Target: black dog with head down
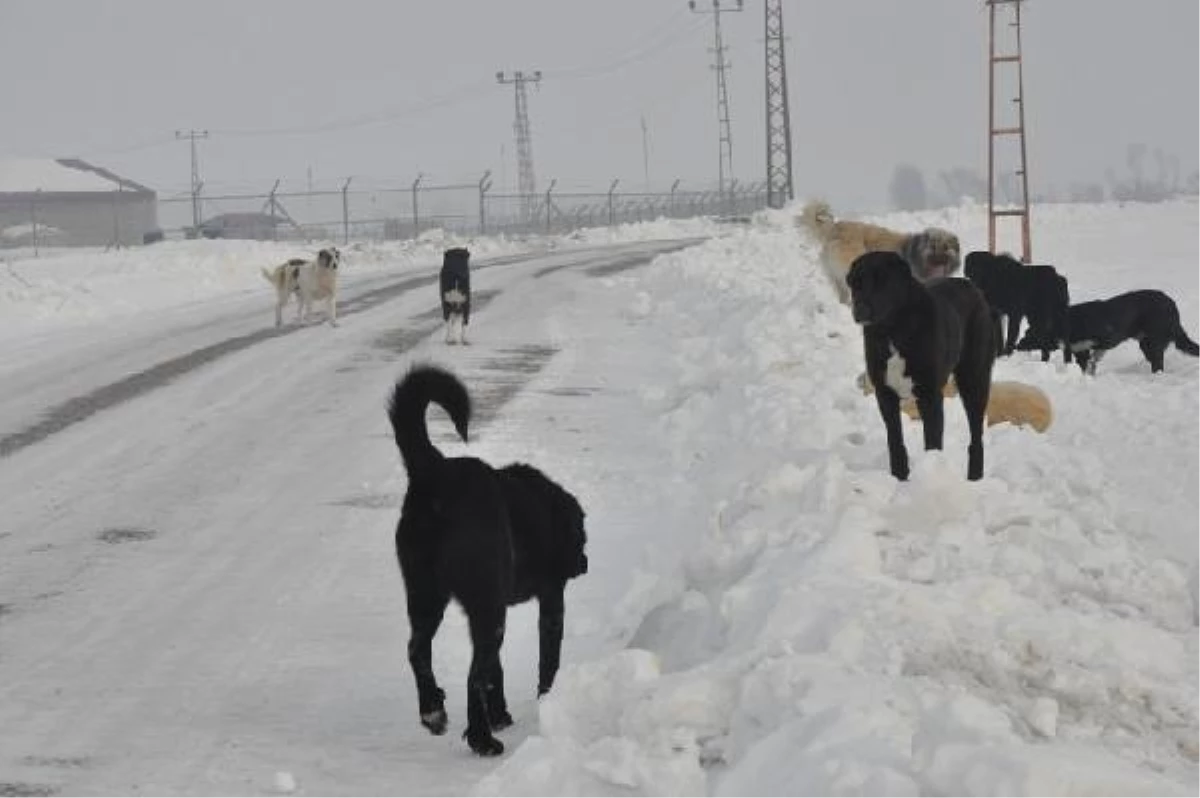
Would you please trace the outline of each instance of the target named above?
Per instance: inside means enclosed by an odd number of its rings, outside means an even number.
[[[1041,349],[1043,363],[1049,359],[1050,351],[1055,347],[1054,340],[1066,338],[1067,310],[1070,303],[1068,284],[1052,265],[1025,265],[1006,254],[995,254],[985,251],[975,251],[966,255],[964,275],[981,290],[994,312],[1006,318],[1007,329],[1002,354],[1008,355],[1019,348],[1018,340],[1022,318],[1028,319],[1030,340],[1052,342],[1047,346],[1027,347],[1033,349]]]
[[[466,441],[472,405],[466,389],[454,375],[433,366],[414,367],[395,387],[389,406],[389,418],[409,479],[396,536],[397,555],[405,585],[411,631],[407,652],[416,682],[421,723],[436,736],[446,732],[445,694],[437,684],[432,668],[432,642],[451,598],[459,602],[468,619],[473,651],[468,677],[467,726],[464,736],[477,755],[502,754],[504,746],[491,733],[513,723],[506,704],[500,655],[507,607],[536,597],[539,602],[539,695],[551,689],[558,668],[563,628],[565,587],[569,580],[586,572],[584,513],[576,498],[532,466],[517,464],[498,470],[475,457],[446,458],[431,444],[424,415],[430,403],[439,404],[450,416],[460,437]]]
[[[1017,347],[1024,350],[1062,343],[1084,372],[1094,375],[1097,364],[1106,352],[1128,339],[1136,339],[1154,374],[1164,369],[1165,350],[1172,344],[1189,356],[1200,356],[1200,346],[1184,331],[1176,302],[1162,291],[1146,289],[1128,292],[1105,300],[1095,300],[1069,306],[1067,328],[1048,342],[1030,333]]]
[[[914,277],[902,256],[888,252],[868,252],[855,260],[847,277],[854,319],[862,326],[867,374],[874,386],[878,406],[886,427],[891,474],[901,480],[908,479],[909,467],[900,418],[900,399],[914,397],[923,424],[925,449],[942,449],[944,428],[943,389],[952,373],[968,419],[970,438],[968,450],[968,480],[982,479],[984,456],[982,437],[995,353],[995,333],[990,309],[980,291],[967,280],[956,278],[933,279],[923,284]]]

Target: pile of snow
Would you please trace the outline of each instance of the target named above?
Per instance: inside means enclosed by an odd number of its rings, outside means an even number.
[[[66,235],[64,231],[56,227],[40,224],[26,223],[11,226],[0,229],[0,246],[9,247],[33,246],[35,242],[51,245],[60,245],[66,242]]]
[[[986,479],[966,483],[966,420],[958,404],[947,404],[946,452],[920,452],[919,422],[904,422],[914,474],[901,484],[888,475],[884,430],[874,404],[854,387],[862,362],[860,334],[816,267],[815,250],[794,228],[790,211],[760,215],[755,226],[658,259],[652,269],[611,281],[629,296],[628,315],[662,351],[662,379],[642,390],[687,492],[663,491],[676,522],[648,537],[645,562],[675,561],[675,571],[642,575],[660,585],[656,593],[640,587],[621,607],[643,602],[641,626],[600,659],[565,666],[552,693],[539,703],[539,730],[475,788],[478,794],[1006,794],[1010,795],[1195,794],[1197,790],[1197,672],[1198,362],[1172,349],[1165,374],[1152,375],[1133,342],[1109,354],[1096,378],[1022,355],[1001,361],[996,376],[1036,384],[1052,396],[1057,420],[1045,435],[1001,425],[986,434]],[[1077,300],[1155,286],[1176,297],[1191,337],[1197,336],[1197,209],[1194,204],[1035,208],[1035,254],[1066,272]],[[987,246],[978,208],[872,218],[903,230],[939,225],[959,232],[966,251]]]

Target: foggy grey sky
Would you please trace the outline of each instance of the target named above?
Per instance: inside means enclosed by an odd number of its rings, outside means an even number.
[[[0,75],[5,75],[0,157],[84,157],[167,194],[185,189],[190,175],[187,144],[171,140],[175,129],[208,128],[212,137],[201,143],[201,168],[208,187],[268,189],[276,176],[301,189],[309,166],[319,187],[353,174],[356,184],[411,181],[419,170],[433,183],[475,181],[486,168],[507,188],[515,184],[512,87],[496,85],[495,71],[541,69],[544,82],[529,93],[538,184],[557,177],[560,188],[603,188],[615,176],[629,189],[644,188],[640,115],[649,127],[651,185],[663,191],[678,177],[684,187],[715,183],[717,147],[709,15],[690,14],[684,0],[338,0],[206,0],[187,4],[170,0],[0,0]],[[882,206],[895,163],[912,162],[927,172],[960,165],[985,173],[987,16],[980,0],[784,0],[797,195],[823,195],[841,207]],[[1199,4],[1190,0],[1032,0],[1023,6],[1030,173],[1033,190],[1102,178],[1108,166],[1124,172],[1127,144],[1141,142],[1179,157],[1184,175],[1197,169]],[[722,16],[730,58],[735,177],[744,182],[762,180],[764,168],[763,1],[747,0],[744,12]],[[324,132],[264,132],[324,127]]]

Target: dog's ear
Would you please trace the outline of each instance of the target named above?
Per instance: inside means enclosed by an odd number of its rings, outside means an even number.
[[[556,539],[554,543],[556,548],[555,567],[560,578],[567,580],[577,577],[588,571],[588,560],[585,552],[586,542],[585,520],[586,514],[576,498],[569,492],[557,484],[553,484],[551,505]]]

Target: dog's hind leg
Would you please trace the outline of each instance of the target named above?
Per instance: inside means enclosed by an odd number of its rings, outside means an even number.
[[[442,620],[449,598],[445,595],[417,595],[421,591],[410,588],[408,592],[408,609],[411,631],[408,647],[408,657],[417,686],[420,721],[433,735],[445,734],[448,721],[444,706],[445,692],[437,685],[432,666],[432,641]]]
[[[538,621],[539,639],[539,665],[538,696],[544,695],[552,688],[560,663],[561,646],[564,628],[564,595],[565,585],[558,585],[543,592],[539,597],[539,617]]]
[[[1152,373],[1157,373],[1164,370],[1164,357],[1168,342],[1164,340],[1153,339],[1149,337],[1139,340],[1139,346],[1151,366]]]
[[[500,667],[499,654],[504,632],[505,608],[502,602],[498,609],[487,606],[488,602],[479,602],[476,606],[463,608],[467,612],[473,651],[468,677],[468,723],[464,736],[473,752],[481,756],[496,756],[504,752],[504,745],[493,736],[488,702],[490,681]]]
[[[513,719],[508,709],[504,685],[504,676],[501,658],[497,653],[492,673],[489,679],[487,702],[489,720],[492,730],[497,731],[510,727],[513,723]],[[501,650],[503,645],[504,628],[501,628],[499,635]]]

